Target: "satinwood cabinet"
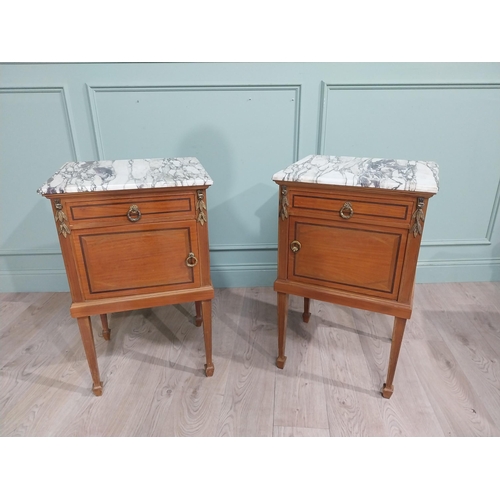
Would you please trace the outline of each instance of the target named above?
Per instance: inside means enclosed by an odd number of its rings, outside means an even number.
[[[211,302],[214,292],[210,276],[206,190],[213,182],[196,158],[174,158],[168,159],[86,162],[65,164],[39,191],[51,201],[72,298],[71,315],[77,319],[93,381],[93,393],[102,395],[102,384],[98,367],[90,316],[101,315],[104,339],[110,340],[107,314],[117,312],[185,302],[196,302],[196,326],[203,326],[206,355],[205,374],[210,377],[214,371],[212,359]]]
[[[395,316],[387,379],[381,393],[388,399],[393,393],[393,381],[405,325],[411,315],[413,294],[417,262],[428,199],[437,191],[437,165],[431,162],[412,162],[358,158],[311,156],[277,173],[273,178],[279,186],[278,276],[273,287],[278,294],[278,351],[277,366],[284,369],[288,302],[288,294],[304,296],[304,321],[308,323],[310,315],[310,298]]]

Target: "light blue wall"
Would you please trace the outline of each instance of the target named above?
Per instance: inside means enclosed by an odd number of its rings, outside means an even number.
[[[426,282],[500,280],[500,129],[500,63],[447,64],[385,63],[174,63],[164,64],[0,64],[0,291],[55,291],[68,289],[49,202],[36,193],[36,189],[66,161],[80,160],[183,156],[197,156],[215,181],[208,194],[212,273],[215,286],[270,286],[276,277],[277,220],[277,187],[271,180],[272,173],[311,153],[434,160],[441,166],[441,190],[430,202],[416,280]]]

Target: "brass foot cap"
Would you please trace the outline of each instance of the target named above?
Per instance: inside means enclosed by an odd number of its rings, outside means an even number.
[[[101,396],[102,394],[103,389],[102,388],[102,382],[100,382],[100,385],[96,386],[94,383],[93,386],[92,390],[95,396]]]
[[[213,376],[214,372],[214,366],[211,362],[211,364],[205,364],[205,373],[206,377],[210,377]]]
[[[281,357],[278,357],[276,361],[276,366],[281,369],[283,369],[284,368],[287,357],[285,356]]]
[[[111,330],[109,329],[107,330],[102,330],[102,335],[104,339],[108,341],[110,340],[110,336]]]
[[[392,395],[394,391],[394,387],[392,384],[390,388],[386,387],[386,384],[384,384],[382,392],[382,396],[387,399],[389,399]]]

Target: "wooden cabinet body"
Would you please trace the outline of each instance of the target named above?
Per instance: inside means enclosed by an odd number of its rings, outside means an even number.
[[[109,341],[108,313],[154,307],[185,302],[196,302],[196,326],[203,325],[206,353],[205,375],[210,377],[213,373],[211,330],[211,300],[214,296],[210,273],[206,192],[208,185],[191,186],[60,193],[42,193],[51,201],[72,298],[71,315],[77,318],[93,381],[93,393],[100,396],[102,391],[90,318],[91,315],[100,314],[103,326],[103,336]]]
[[[285,362],[286,319],[289,293],[304,297],[304,322],[309,320],[309,300],[314,299],[396,316],[387,382],[382,393],[384,397],[391,397],[393,390],[393,379],[405,324],[411,313],[416,268],[422,233],[415,228],[417,210],[420,219],[424,220],[428,198],[433,194],[426,192],[412,192],[383,189],[332,185],[276,180],[280,190],[280,208],[278,250],[278,275],[273,288],[278,292],[278,351],[277,366],[283,369]]]

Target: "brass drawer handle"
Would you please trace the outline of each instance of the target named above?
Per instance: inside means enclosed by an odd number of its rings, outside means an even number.
[[[193,252],[190,252],[186,260],[186,265],[189,267],[193,267],[197,265],[198,261]]]
[[[301,244],[299,241],[295,240],[293,241],[292,241],[290,245],[290,250],[291,248],[292,252],[297,253],[301,248]]]
[[[354,212],[352,206],[350,202],[346,202],[342,207],[339,212],[340,216],[344,219],[349,219],[353,216]]]
[[[137,205],[131,205],[127,213],[127,218],[132,222],[136,222],[140,220],[142,216],[142,215]]]

